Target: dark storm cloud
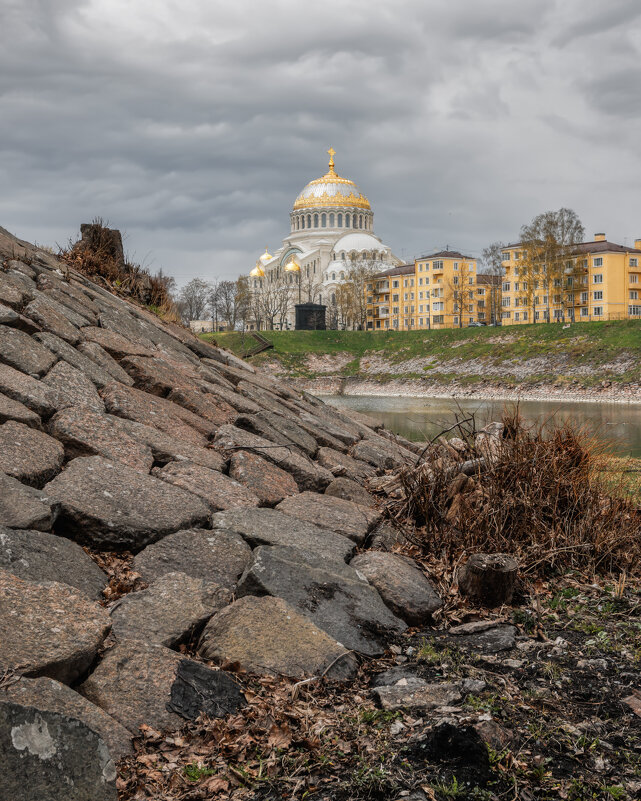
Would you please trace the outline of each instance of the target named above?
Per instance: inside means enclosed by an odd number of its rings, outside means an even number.
[[[403,0],[393,3],[350,2],[205,2],[198,0],[5,0],[0,7],[0,211],[0,224],[40,243],[65,243],[81,223],[98,214],[128,233],[126,246],[135,259],[174,273],[181,283],[196,275],[230,277],[250,268],[266,243],[275,249],[288,229],[290,204],[307,181],[325,172],[327,146],[337,149],[337,169],[358,182],[374,204],[377,233],[404,258],[448,243],[477,254],[491,239],[513,239],[521,225],[539,211],[564,205],[574,206],[589,229],[605,227],[611,237],[635,236],[641,228],[634,176],[639,170],[639,56],[640,12],[636,0],[540,0]]]

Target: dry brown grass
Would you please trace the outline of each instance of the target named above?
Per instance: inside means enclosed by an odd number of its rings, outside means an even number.
[[[106,284],[110,291],[127,297],[149,308],[161,317],[170,321],[178,321],[179,317],[164,279],[150,274],[148,270],[139,265],[128,263],[115,249],[110,229],[103,225],[100,219],[95,218],[89,239],[72,244],[60,251],[59,256],[67,265],[97,282]]]
[[[460,465],[443,469],[441,449],[428,449],[419,468],[405,469],[400,476],[402,492],[392,511],[394,517],[412,520],[419,528],[422,547],[425,552],[458,559],[465,552],[502,552],[516,555],[524,571],[541,575],[570,568],[599,572],[626,571],[637,574],[641,552],[641,514],[632,498],[618,489],[604,487],[597,468],[602,462],[602,447],[585,432],[566,424],[549,424],[529,428],[524,425],[517,412],[505,416],[503,436],[484,444],[479,441],[473,428],[460,427],[472,458],[483,458],[483,463],[469,479],[458,477]]]

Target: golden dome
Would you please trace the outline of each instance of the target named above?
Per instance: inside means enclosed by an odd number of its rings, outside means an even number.
[[[273,256],[269,254],[267,246],[266,245],[265,251],[260,257],[259,259],[260,263],[264,265],[265,264],[272,260]]]
[[[300,209],[314,207],[339,207],[350,206],[370,210],[370,202],[353,181],[339,176],[335,171],[333,157],[336,153],[331,147],[328,151],[330,155],[329,171],[323,176],[308,183],[295,200],[293,207],[295,211]]]
[[[249,273],[250,277],[257,278],[262,278],[266,275],[260,263],[260,260],[258,260],[255,267]]]
[[[288,272],[300,272],[300,266],[295,260],[293,256],[292,256],[289,261],[284,267],[284,270]]]

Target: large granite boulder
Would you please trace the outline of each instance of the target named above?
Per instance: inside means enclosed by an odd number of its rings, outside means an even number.
[[[382,514],[370,507],[361,505],[341,498],[308,492],[286,498],[277,506],[277,510],[301,520],[312,523],[321,528],[328,529],[346,536],[360,544],[364,541],[368,533],[380,520]]]
[[[64,448],[59,442],[43,432],[14,421],[8,421],[0,426],[0,471],[24,483],[37,488],[41,488],[60,471],[64,457]]]
[[[378,655],[384,651],[386,640],[390,633],[400,632],[406,629],[405,623],[393,615],[383,602],[377,592],[358,571],[342,562],[321,557],[312,552],[292,548],[263,546],[255,549],[253,563],[245,572],[239,583],[238,595],[269,595],[282,598],[348,649],[371,655]]]
[[[230,460],[229,473],[232,478],[245,486],[258,497],[261,506],[274,506],[285,498],[298,493],[299,489],[293,477],[287,472],[259,456],[250,452],[241,450],[233,454]]]
[[[411,559],[400,555],[378,551],[369,551],[358,555],[350,562],[351,566],[363,574],[378,591],[384,602],[395,614],[411,625],[419,626],[427,623],[434,612],[442,606],[442,601],[429,579],[419,570]]]
[[[28,334],[16,328],[0,325],[0,361],[22,372],[35,377],[41,377],[54,365],[57,359],[48,349],[44,347]]]
[[[259,498],[248,489],[233,479],[217,471],[189,462],[172,462],[161,468],[153,469],[153,475],[165,482],[188,491],[203,499],[213,511],[242,507],[259,506]]]
[[[91,373],[87,372],[98,387],[106,386],[112,380],[116,380],[126,385],[133,386],[133,379],[128,375],[114,358],[97,343],[88,341],[79,343],[75,351],[85,356],[89,359],[96,365],[107,373],[110,378],[103,383],[101,378],[99,382]],[[61,358],[67,358],[64,354],[60,353]],[[79,366],[77,363],[73,366]]]
[[[339,477],[345,477],[362,484],[370,478],[376,475],[377,471],[375,467],[363,461],[354,458],[345,453],[326,447],[321,447],[318,452],[317,456],[317,460],[320,465],[331,471],[334,476]]]
[[[373,439],[364,439],[351,446],[349,453],[354,458],[366,462],[379,469],[389,469],[398,468],[415,463],[417,458],[415,454],[396,444],[381,437]]]
[[[325,491],[325,495],[344,499],[364,506],[375,507],[376,503],[375,499],[361,484],[346,477],[339,477],[334,479]]]
[[[54,519],[54,513],[47,495],[41,491],[26,485],[12,477],[0,471],[0,525],[12,528],[25,529],[50,530]]]
[[[25,580],[33,582],[57,582],[68,585],[89,598],[101,599],[103,590],[107,583],[107,576],[77,543],[49,533],[33,530],[18,530],[6,528],[0,525],[0,569],[7,571]]]
[[[130,593],[120,599],[111,610],[112,632],[117,640],[132,639],[175,647],[195,635],[212,615],[228,604],[231,599],[231,591],[209,581],[177,572],[172,572],[163,575],[152,582],[147,589]]]
[[[5,364],[0,364],[0,392],[12,399],[18,401],[42,417],[49,417],[65,404],[56,391],[36,379]]]
[[[117,801],[116,780],[116,769],[106,744],[92,728],[71,715],[44,710],[7,701],[0,701],[0,763],[2,767],[2,798],[13,801],[56,801],[61,798],[70,801]]]
[[[146,582],[151,582],[166,574],[175,571],[231,589],[235,588],[238,580],[252,559],[251,549],[241,536],[231,531],[219,530],[190,529],[171,534],[160,541],[149,545],[136,555],[133,562],[134,568]]]
[[[58,681],[44,677],[32,679],[20,677],[14,681],[6,682],[0,689],[0,703],[7,701],[44,711],[60,713],[79,720],[97,733],[105,743],[114,762],[131,752],[131,733],[97,706],[93,704],[81,695]]]
[[[297,678],[308,676],[325,676],[336,679],[348,679],[356,673],[357,663],[353,655],[280,597],[250,597],[238,600],[214,616],[206,626],[200,640],[198,651],[203,658],[238,665],[249,673],[282,675]]]
[[[238,710],[246,702],[239,686],[228,673],[213,669],[184,657],[164,646],[150,643],[125,640],[107,652],[95,670],[80,688],[80,692],[90,701],[100,707],[136,736],[142,724],[160,730],[164,729],[175,730],[182,726],[185,720],[195,718],[201,713],[216,718]]]
[[[72,345],[76,345],[82,338],[77,322],[87,325],[88,320],[76,319],[76,324],[69,319],[75,316],[69,311],[40,292],[37,297],[27,305],[23,311],[24,315],[34,321],[44,330],[49,331]]]
[[[85,407],[93,410],[99,413],[104,412],[104,404],[93,382],[80,370],[72,366],[65,361],[59,361],[44,377],[43,382],[54,390],[58,391],[66,406]]]
[[[39,415],[34,412],[22,403],[0,393],[0,424],[5,422],[11,420],[36,428],[41,428],[41,421]]]
[[[0,570],[0,670],[18,670],[28,676],[47,676],[69,684],[83,674],[93,662],[111,626],[107,612],[97,604],[89,601],[76,590],[66,585],[53,582],[38,584],[26,581],[4,570]]]
[[[115,331],[108,330],[100,327],[88,326],[83,329],[83,335],[87,341],[97,344],[105,351],[117,360],[129,356],[153,356],[153,350],[148,347],[142,346]]]
[[[48,426],[49,433],[64,445],[67,458],[73,459],[79,456],[99,455],[116,462],[120,462],[144,473],[150,473],[154,460],[151,450],[148,446],[131,436],[118,424],[117,419],[88,407],[84,406],[63,409],[50,420]]]
[[[209,520],[210,507],[195,495],[125,465],[116,463],[99,456],[75,458],[58,477],[47,485],[46,491],[52,501],[60,507],[55,530],[94,547],[112,550],[139,550],[146,545],[172,532],[204,524]]]
[[[35,339],[47,348],[56,356],[80,371],[98,387],[106,386],[113,378],[109,372],[86,355],[63,340],[48,332],[42,332],[35,335]]]
[[[225,529],[239,534],[253,547],[260,545],[282,545],[312,551],[323,557],[337,561],[346,561],[354,552],[355,544],[348,538],[336,533],[322,529],[310,523],[288,516],[276,510],[243,508],[213,514],[212,523],[214,529]]]

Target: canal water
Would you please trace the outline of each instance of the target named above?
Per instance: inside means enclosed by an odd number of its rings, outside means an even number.
[[[372,415],[380,421],[391,431],[414,441],[429,440],[454,423],[457,414],[467,416],[471,413],[475,414],[477,429],[490,421],[500,419],[503,407],[514,408],[515,404],[508,401],[484,401],[478,400],[380,396],[324,396],[322,400],[339,408],[350,409]],[[608,403],[551,401],[519,401],[520,415],[529,423],[538,423],[570,421],[607,441],[613,454],[641,458],[641,405]]]

